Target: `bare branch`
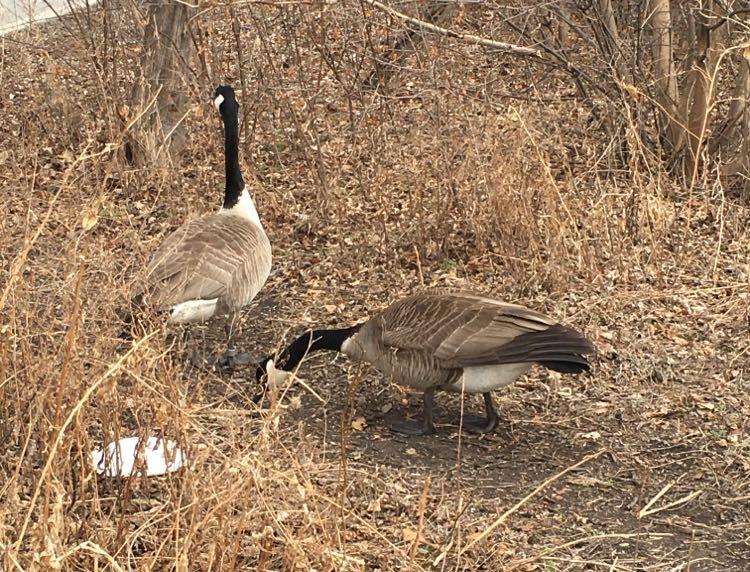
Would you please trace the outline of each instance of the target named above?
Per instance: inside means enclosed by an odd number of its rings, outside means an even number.
[[[599,0],[599,17],[602,27],[606,33],[605,35],[606,47],[610,53],[610,63],[616,71],[621,81],[627,81],[629,77],[621,51],[623,44],[621,40],[615,17],[615,12],[611,0]]]
[[[586,87],[583,80],[586,84],[606,97],[610,97],[607,88],[593,78],[580,67],[575,65],[567,56],[563,50],[558,50],[550,46],[546,42],[541,42],[540,45],[543,52],[550,57],[540,58],[543,63],[557,69],[561,69],[568,73],[572,78],[581,94],[588,98]],[[506,20],[506,24],[513,30],[521,35],[526,35],[525,31],[510,20]]]
[[[515,55],[541,58],[542,54],[539,50],[484,38],[477,36],[458,32],[403,14],[376,0],[363,0],[363,2],[396,18],[426,30],[458,39],[464,42],[494,48]]]

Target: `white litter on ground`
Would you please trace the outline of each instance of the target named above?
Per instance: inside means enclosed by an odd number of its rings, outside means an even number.
[[[110,477],[129,477],[135,475],[156,476],[177,471],[183,466],[185,458],[182,451],[175,442],[161,437],[151,436],[143,443],[139,437],[129,437],[121,439],[117,442],[111,442],[106,448],[95,448],[91,455],[94,468],[98,474]]]

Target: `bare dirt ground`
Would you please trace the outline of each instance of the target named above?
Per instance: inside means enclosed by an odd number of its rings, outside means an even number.
[[[643,159],[616,162],[593,109],[576,101],[573,88],[553,74],[530,85],[537,71],[523,63],[442,38],[405,57],[387,87],[375,92],[360,86],[368,64],[357,59],[363,32],[346,10],[326,16],[310,10],[254,7],[242,13],[242,58],[219,10],[202,15],[208,75],[185,82],[192,99],[184,122],[190,146],[173,167],[133,170],[115,155],[123,128],[113,115],[113,100],[127,94],[138,43],[122,42],[117,85],[104,85],[88,39],[74,26],[49,26],[4,39],[0,71],[0,197],[0,444],[0,549],[6,570],[430,570],[745,571],[750,561],[750,398],[748,394],[750,335],[750,209],[747,198],[723,191],[709,177],[685,191]],[[442,285],[476,289],[547,312],[589,334],[599,349],[591,376],[557,376],[540,369],[494,397],[504,421],[495,435],[459,435],[460,398],[439,395],[438,435],[406,439],[387,430],[391,416],[420,413],[420,401],[367,368],[325,353],[303,363],[300,382],[261,409],[252,405],[253,369],[209,373],[191,366],[187,355],[197,347],[220,348],[223,331],[219,323],[192,329],[186,347],[170,347],[161,329],[123,350],[114,318],[151,249],[182,221],[217,208],[222,187],[221,127],[205,94],[219,80],[241,85],[238,60],[243,68],[243,166],[274,248],[274,271],[256,304],[245,313],[238,345],[255,356],[274,351],[306,326],[352,324],[416,287]],[[189,451],[190,467],[170,477],[109,481],[95,475],[86,461],[90,447],[121,436],[155,431],[180,441]],[[467,397],[465,409],[481,411],[479,402]]]

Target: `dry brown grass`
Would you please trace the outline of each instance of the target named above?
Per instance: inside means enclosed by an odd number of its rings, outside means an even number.
[[[303,324],[347,324],[421,284],[466,286],[525,303],[577,325],[592,336],[601,352],[591,378],[561,378],[541,371],[496,396],[506,424],[497,435],[459,438],[451,424],[429,439],[389,435],[383,419],[390,403],[406,405],[408,396],[370,371],[327,356],[305,364],[302,371],[324,404],[298,385],[268,409],[259,410],[249,401],[250,370],[229,375],[192,369],[158,328],[125,352],[117,347],[115,314],[150,249],[181,221],[216,208],[222,187],[219,125],[204,95],[221,78],[238,84],[236,49],[219,9],[201,15],[211,77],[198,76],[186,124],[191,146],[174,171],[129,171],[108,146],[122,140],[108,111],[125,92],[137,40],[127,41],[127,19],[109,21],[125,38],[117,48],[118,84],[106,84],[91,63],[89,46],[75,30],[52,26],[4,39],[2,74],[0,265],[0,548],[4,570],[463,570],[742,571],[750,559],[749,314],[749,205],[710,183],[684,191],[644,157],[617,165],[591,109],[563,96],[564,78],[548,77],[535,85],[538,98],[510,99],[503,95],[531,83],[539,70],[447,39],[427,37],[425,47],[404,58],[381,94],[358,87],[368,72],[368,42],[387,44],[384,18],[343,7],[251,6],[240,11],[244,46],[244,165],[276,252],[273,273],[255,308],[245,312],[242,348],[257,354],[271,351]],[[113,481],[96,477],[86,461],[91,448],[116,437],[156,431],[181,442],[189,451],[189,468],[170,477]],[[453,422],[460,408],[456,398],[442,396],[442,416]],[[203,343],[199,327],[189,344]],[[211,347],[216,325],[204,334]]]

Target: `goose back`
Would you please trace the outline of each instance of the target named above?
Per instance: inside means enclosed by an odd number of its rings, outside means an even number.
[[[503,356],[507,353],[512,361],[520,361],[518,356],[506,351],[512,341],[523,335],[546,331],[556,325],[555,321],[537,312],[521,306],[505,303],[470,292],[434,289],[418,293],[396,302],[382,312],[384,346],[418,350],[430,353],[443,362],[445,366],[460,367],[504,362]]]

